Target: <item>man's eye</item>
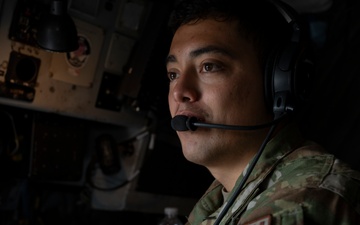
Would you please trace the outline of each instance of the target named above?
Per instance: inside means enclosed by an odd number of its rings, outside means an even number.
[[[216,72],[222,69],[223,68],[219,65],[214,63],[204,63],[203,66],[203,72]]]
[[[211,71],[213,69],[214,65],[210,63],[206,63],[206,65],[205,63],[203,67],[204,71]]]
[[[170,81],[172,81],[177,78],[177,74],[173,72],[168,72],[167,75],[168,73],[168,77]]]

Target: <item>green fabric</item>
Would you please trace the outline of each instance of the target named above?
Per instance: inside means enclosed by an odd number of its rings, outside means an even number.
[[[238,197],[225,216],[220,224],[246,224],[271,214],[271,224],[282,225],[322,224],[331,225],[341,225],[360,224],[360,173],[350,168],[344,163],[325,151],[322,147],[313,142],[302,139],[299,131],[293,124],[282,130],[278,135],[267,143],[263,153]],[[197,203],[190,214],[188,224],[195,225],[210,225],[214,223],[220,211],[225,205],[222,193],[223,187],[216,179],[203,196]],[[243,174],[238,179],[236,186],[240,184]]]

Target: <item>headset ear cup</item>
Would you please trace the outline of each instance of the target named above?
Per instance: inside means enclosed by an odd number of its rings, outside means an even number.
[[[274,114],[281,114],[285,112],[293,111],[298,107],[298,102],[301,98],[300,94],[304,93],[304,88],[306,85],[307,81],[304,76],[308,69],[303,61],[301,46],[296,42],[290,42],[281,48],[279,47],[269,58],[266,67],[265,81],[266,99],[267,103],[272,109]]]
[[[310,96],[311,86],[310,88],[312,73],[314,67],[313,63],[305,55],[304,49],[297,43],[290,42],[282,51],[278,50],[277,54],[272,56],[267,65],[266,85],[267,104],[271,105],[273,113],[283,113],[298,110],[307,102]]]
[[[274,46],[273,51],[268,54],[267,60],[265,66],[264,78],[265,94],[265,99],[266,103],[275,115],[296,110],[309,98],[309,80],[313,66],[310,60],[307,59],[307,49],[305,49],[308,37],[308,28],[305,23],[301,19],[295,10],[283,1],[271,0],[270,1],[277,9],[289,26],[289,30],[291,30],[288,41],[284,41],[277,46]]]
[[[274,79],[275,69],[277,62],[276,62],[278,58],[278,51],[274,50],[267,58],[266,65],[265,63],[264,80],[264,86],[265,90],[264,92],[266,105],[270,112],[273,112],[274,98]]]

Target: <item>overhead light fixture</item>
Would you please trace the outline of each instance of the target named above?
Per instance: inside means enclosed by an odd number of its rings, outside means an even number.
[[[77,50],[79,46],[78,42],[78,38],[77,31],[75,24],[71,17],[67,11],[67,0],[52,0],[50,6],[50,11],[44,14],[41,18],[38,25],[36,35],[36,41],[39,47],[46,50],[54,52],[71,52]]]

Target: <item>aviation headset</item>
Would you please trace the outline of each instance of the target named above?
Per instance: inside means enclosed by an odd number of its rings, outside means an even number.
[[[267,59],[265,71],[265,98],[272,107],[275,116],[274,121],[280,120],[283,115],[294,110],[298,107],[300,103],[306,100],[308,80],[313,67],[311,62],[308,58],[304,43],[306,37],[303,36],[305,31],[297,19],[297,15],[296,11],[286,4],[280,1],[268,0],[271,3],[273,3],[292,29],[291,37],[288,43],[277,48]],[[262,153],[273,132],[276,128],[276,124],[273,124],[270,129],[260,148],[254,158],[249,165],[248,169],[240,183],[229,198],[227,203],[220,213],[214,224],[215,225],[219,225],[241,191]]]
[[[313,65],[310,59],[306,48],[307,38],[307,29],[299,18],[297,12],[287,4],[279,0],[267,0],[275,6],[291,28],[292,33],[288,42],[274,50],[269,56],[266,63],[265,74],[265,96],[267,103],[272,109],[275,115],[275,119],[284,113],[291,112],[298,108],[302,104],[304,103],[308,96],[309,81]]]

